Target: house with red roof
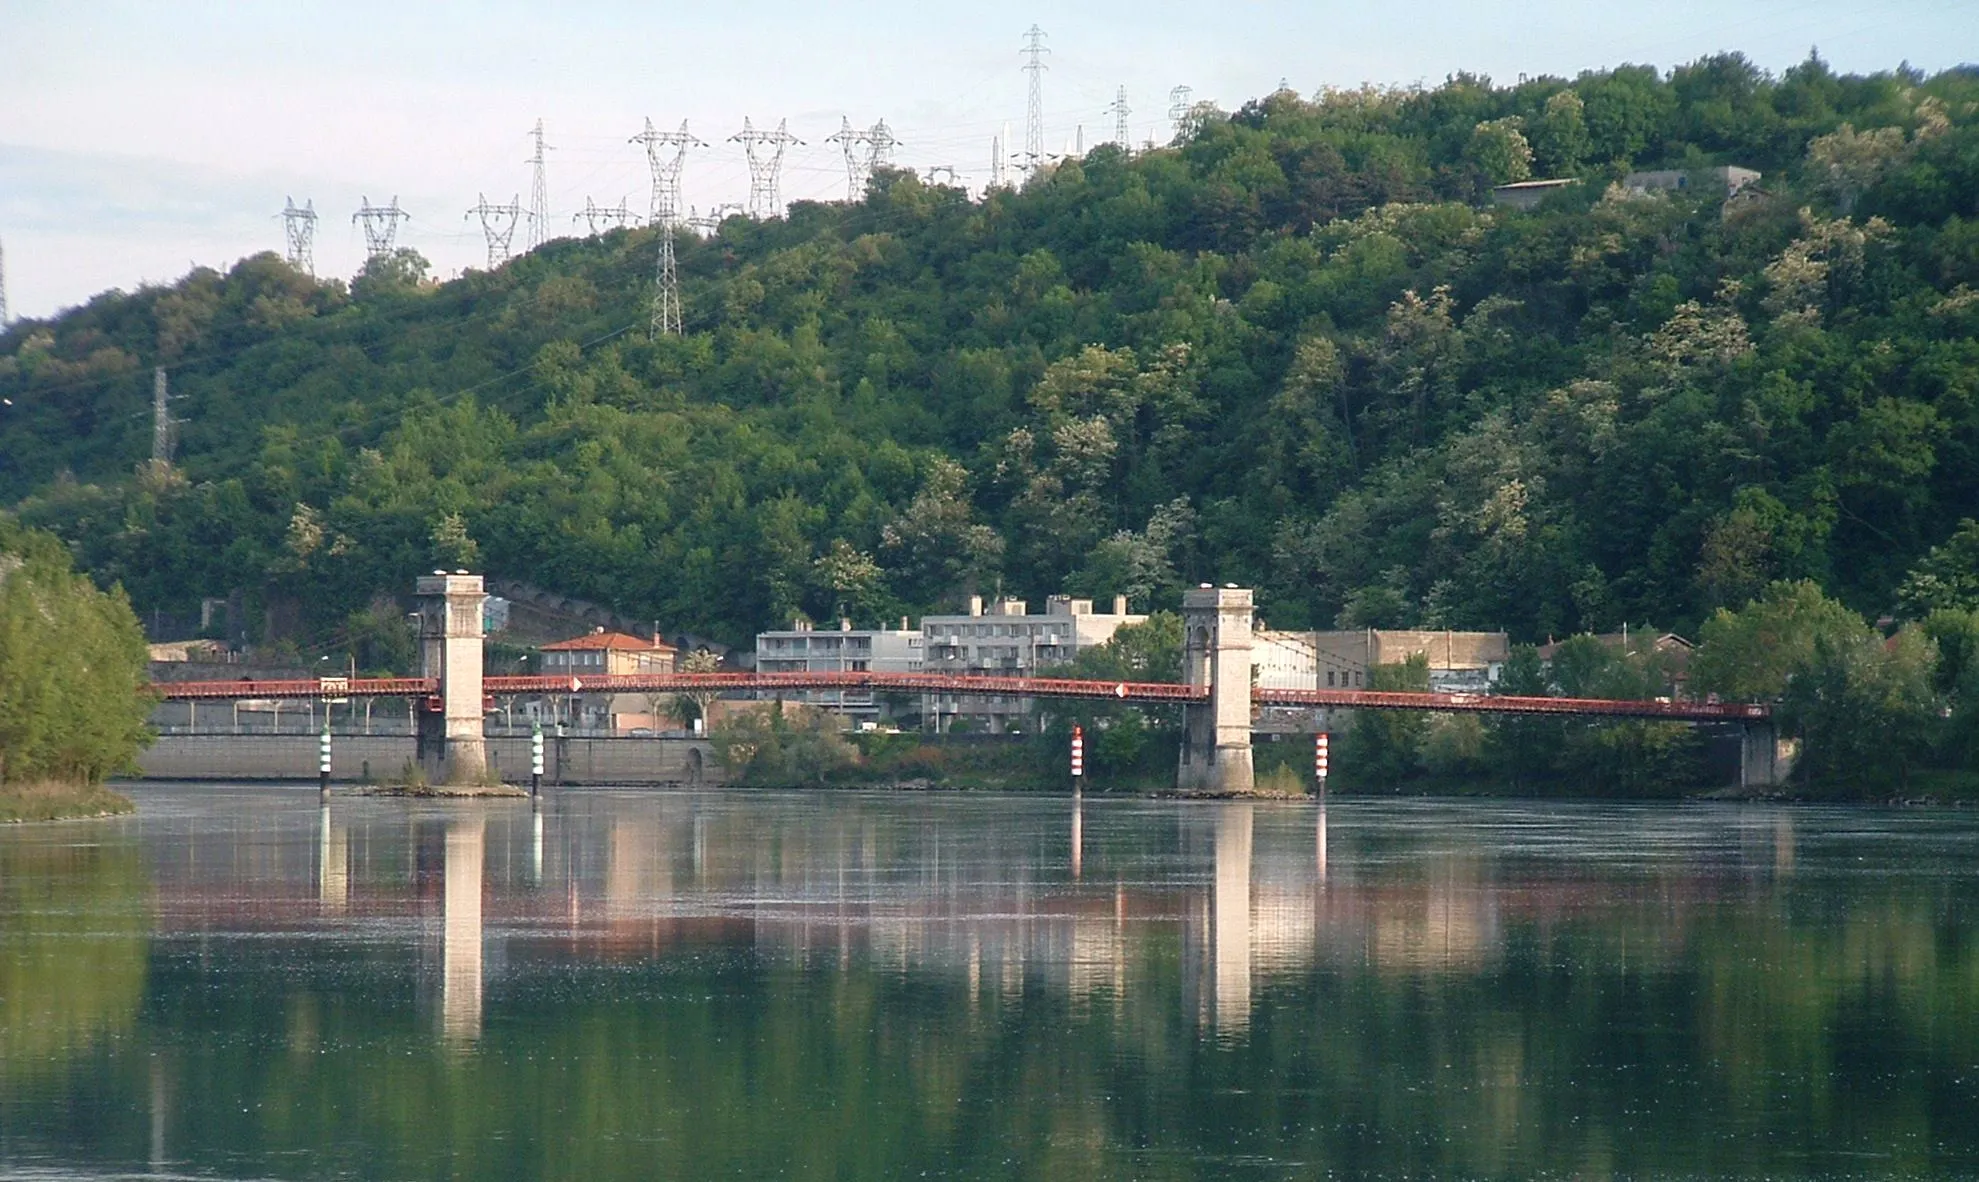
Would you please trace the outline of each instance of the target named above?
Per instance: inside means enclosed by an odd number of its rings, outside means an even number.
[[[542,671],[545,675],[586,677],[673,673],[676,669],[677,649],[657,637],[642,637],[595,627],[591,633],[542,646]],[[656,732],[670,725],[665,708],[670,695],[641,693],[579,694],[569,698],[568,723],[582,728],[605,729],[621,734],[644,730]]]

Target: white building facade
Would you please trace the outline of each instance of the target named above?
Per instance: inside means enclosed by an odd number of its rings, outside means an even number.
[[[854,629],[846,620],[835,630],[818,630],[801,621],[791,629],[759,633],[756,638],[755,669],[762,673],[922,672],[925,637],[921,631],[906,629],[904,617],[901,629]],[[884,698],[864,689],[792,691],[788,698],[847,716],[855,725],[880,722],[887,714]]]
[[[1143,622],[1147,616],[1128,613],[1125,597],[1115,597],[1112,613],[1095,613],[1092,600],[1052,595],[1041,613],[1031,613],[1024,600],[1000,599],[985,605],[981,597],[971,597],[968,614],[927,616],[922,620],[926,672],[1014,677],[1034,676],[1069,663],[1081,650],[1106,643],[1121,626]],[[1032,699],[1009,695],[940,695],[931,695],[924,705],[924,716],[940,731],[952,730],[958,720],[978,732],[997,733],[1026,730],[1033,707]]]

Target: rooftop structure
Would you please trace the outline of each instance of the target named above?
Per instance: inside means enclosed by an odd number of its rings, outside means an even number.
[[[1718,166],[1692,170],[1676,169],[1638,171],[1627,174],[1622,181],[1624,189],[1632,193],[1641,194],[1658,191],[1680,191],[1708,185],[1728,198],[1737,194],[1745,187],[1757,183],[1763,174],[1759,171],[1737,166]]]
[[[1496,186],[1492,189],[1492,204],[1525,210],[1534,208],[1550,195],[1567,187],[1579,184],[1578,178],[1552,178],[1523,181]]]

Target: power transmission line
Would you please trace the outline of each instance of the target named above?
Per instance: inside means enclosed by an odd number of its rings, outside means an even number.
[[[1123,84],[1117,90],[1115,98],[1108,110],[1115,116],[1114,143],[1125,153],[1131,154],[1132,149],[1129,125],[1130,108],[1127,102],[1126,88]]]
[[[730,142],[740,142],[744,147],[751,175],[750,214],[759,220],[781,216],[780,174],[786,148],[790,145],[801,145],[805,142],[787,132],[787,120],[781,120],[775,132],[757,131],[746,116],[743,130],[730,138]]]
[[[1025,35],[1026,46],[1020,53],[1030,58],[1023,69],[1029,76],[1024,168],[1027,180],[1044,162],[1044,132],[1043,127],[1042,74],[1047,68],[1042,61],[1042,55],[1051,52],[1042,45],[1047,35],[1034,23]]]
[[[280,215],[283,219],[288,263],[294,268],[313,276],[313,239],[317,218],[313,208],[313,200],[306,202],[305,207],[299,209],[294,206],[292,198],[287,198],[284,211]]]
[[[484,194],[479,194],[479,204],[467,211],[465,217],[479,217],[487,244],[488,270],[493,271],[507,261],[514,232],[523,212],[519,204],[519,196],[503,206],[489,203]]]
[[[399,207],[395,195],[388,206],[380,207],[371,205],[365,195],[359,210],[353,214],[352,222],[362,225],[367,244],[367,261],[389,254],[393,251],[399,221],[409,219],[409,215]]]

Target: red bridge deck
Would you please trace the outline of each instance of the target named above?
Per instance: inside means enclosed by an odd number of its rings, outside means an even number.
[[[491,695],[599,693],[671,693],[706,690],[764,693],[824,689],[849,689],[907,693],[1166,703],[1206,702],[1209,690],[1181,684],[1024,677],[969,676],[926,673],[845,672],[841,673],[687,673],[581,677],[491,676],[484,678],[484,692]],[[1344,690],[1258,689],[1252,696],[1257,705],[1477,713],[1621,717],[1700,722],[1757,720],[1771,716],[1766,705]],[[354,697],[423,697],[439,693],[438,681],[424,678],[326,678],[314,680],[243,680],[159,683],[151,688],[166,700],[288,699],[295,700]]]

